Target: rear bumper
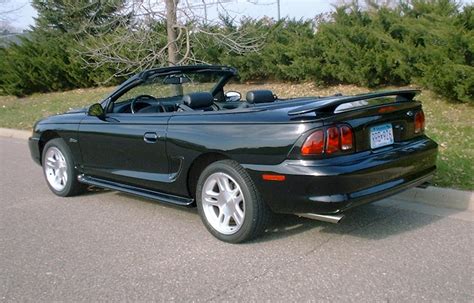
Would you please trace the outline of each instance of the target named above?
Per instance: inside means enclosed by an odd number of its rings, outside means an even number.
[[[428,181],[436,170],[437,143],[424,136],[408,142],[400,143],[393,146],[374,151],[361,152],[356,154],[315,161],[288,160],[278,165],[271,166],[265,165],[244,165],[254,181],[263,198],[274,212],[281,213],[306,213],[333,214],[342,212],[350,208],[384,198]],[[261,176],[270,173],[285,175],[285,181],[264,181]]]

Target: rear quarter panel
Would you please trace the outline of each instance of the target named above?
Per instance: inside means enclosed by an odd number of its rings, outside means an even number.
[[[317,122],[290,121],[285,111],[248,111],[230,113],[214,112],[186,113],[174,116],[170,119],[167,132],[167,152],[170,158],[170,166],[180,170],[179,176],[174,184],[174,192],[179,192],[187,183],[188,172],[193,162],[200,156],[207,153],[216,153],[221,154],[242,164],[250,164],[273,165],[283,162],[296,141],[308,129],[323,125]]]

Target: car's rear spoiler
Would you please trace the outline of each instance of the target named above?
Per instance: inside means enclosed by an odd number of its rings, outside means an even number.
[[[401,102],[412,101],[415,96],[422,91],[415,89],[410,90],[404,90],[384,91],[351,96],[341,96],[326,98],[325,99],[316,101],[310,104],[299,107],[288,112],[290,116],[303,114],[311,112],[318,110],[325,111],[333,111],[340,105],[345,103],[364,100],[391,96],[395,96],[395,102]]]

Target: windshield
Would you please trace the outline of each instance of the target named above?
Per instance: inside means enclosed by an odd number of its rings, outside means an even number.
[[[117,101],[119,102],[134,98],[141,95],[149,95],[159,99],[180,96],[195,92],[212,92],[213,90],[223,77],[228,76],[228,73],[221,73],[214,71],[192,71],[188,72],[183,72],[164,75],[151,75],[138,85],[132,88],[121,96]]]

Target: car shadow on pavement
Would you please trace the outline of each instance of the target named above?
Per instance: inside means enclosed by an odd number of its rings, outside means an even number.
[[[336,224],[313,220],[292,215],[273,214],[272,219],[264,234],[256,239],[248,243],[250,244],[271,241],[308,233],[312,233],[316,238],[318,234],[346,235],[374,240],[381,239],[411,231],[434,223],[444,217],[405,210],[396,207],[397,202],[393,202],[393,206],[380,206],[376,203],[363,205],[351,210],[345,211],[345,217],[340,223]],[[166,208],[172,212],[185,212],[194,216],[199,220],[199,216],[196,207],[186,207],[178,206],[140,197],[136,197],[125,193],[115,192],[116,195],[133,199],[133,203],[138,203],[142,202],[151,204],[155,204]],[[87,194],[99,194],[111,191],[94,188],[95,189]]]
[[[444,217],[403,210],[395,207],[379,206],[376,204],[367,204],[346,212],[345,217],[340,223],[336,224],[303,218],[293,215],[276,215],[267,229],[264,235],[253,241],[255,243],[269,241],[305,233],[312,233],[316,236],[320,233],[338,235],[347,235],[372,240],[377,240],[415,230],[434,223]]]
[[[167,209],[194,214],[198,216],[197,208],[195,207],[189,207],[176,205],[162,202],[155,200],[129,194],[120,192],[115,192],[115,194],[122,197],[127,197],[137,201],[137,203],[140,202],[148,203],[167,208]]]
[[[97,195],[98,194],[110,193],[111,191],[111,190],[103,188],[96,187],[91,185],[92,186],[88,186],[86,191],[82,193],[81,192],[81,196]]]

